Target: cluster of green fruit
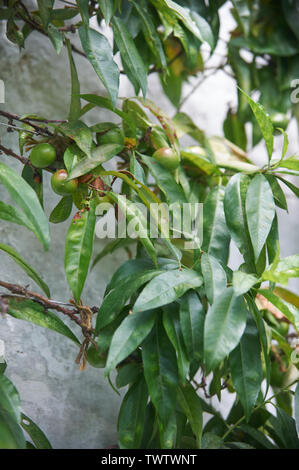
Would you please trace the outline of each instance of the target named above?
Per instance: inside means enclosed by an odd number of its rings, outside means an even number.
[[[30,161],[34,167],[41,169],[46,168],[52,165],[56,159],[56,150],[51,144],[47,143],[38,143],[32,150],[30,154]],[[53,191],[60,195],[64,196],[69,195],[75,192],[78,186],[78,179],[68,180],[68,172],[64,169],[60,169],[55,172],[52,176],[51,180],[51,184]]]

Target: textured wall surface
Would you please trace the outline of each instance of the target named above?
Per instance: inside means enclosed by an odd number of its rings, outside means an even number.
[[[104,378],[102,370],[89,367],[81,373],[74,362],[77,350],[71,342],[53,332],[8,317],[0,320],[0,339],[5,340],[8,374],[17,386],[21,394],[23,410],[42,427],[55,448],[102,448],[109,447],[116,443],[116,423],[120,400]],[[49,41],[41,35],[33,33],[28,40],[26,50],[19,53],[18,49],[3,38],[0,43],[0,78],[5,82],[6,102],[0,105],[1,109],[16,113],[39,113],[50,119],[62,119],[66,117],[69,98],[69,73],[65,51],[58,57]],[[46,253],[31,233],[20,227],[0,221],[0,240],[19,250],[27,261],[40,273],[51,288],[51,297],[57,300],[67,301],[70,296],[63,269],[64,248],[63,240],[69,221],[58,225],[51,225],[51,249]],[[186,103],[182,110],[190,113],[196,123],[210,134],[222,134],[222,123],[229,103],[236,103],[236,90],[231,78],[219,71],[206,81]],[[90,305],[99,305],[107,282],[119,264],[127,258],[120,252],[106,258],[90,275],[82,298]],[[298,252],[298,205],[292,194],[288,193],[289,215],[280,212],[280,233],[282,240],[282,255],[286,256]],[[87,93],[103,93],[103,88],[91,67],[81,56],[75,56],[82,85],[81,91]],[[28,284],[28,278],[6,255],[0,252],[0,279],[21,284]],[[172,113],[173,109],[165,97],[161,97],[161,89],[156,77],[149,77],[149,97],[156,100],[165,110]],[[45,210],[48,215],[60,199],[49,189],[49,179],[45,181]],[[0,135],[4,145],[18,151],[15,134],[7,134],[0,125]],[[91,122],[115,119],[109,112],[94,112],[89,114]],[[291,129],[290,154],[299,148],[295,125]],[[263,147],[259,146],[252,155],[255,161],[264,164],[266,154]],[[225,25],[221,34],[223,38],[232,25],[232,20],[224,10]],[[132,88],[123,79],[120,96],[132,94]],[[237,251],[232,248],[231,265],[237,267],[240,261]],[[21,170],[19,163],[1,155],[1,160]],[[0,185],[0,199],[9,202],[9,196]],[[95,251],[99,250],[106,242],[95,239]],[[224,410],[232,399],[225,395]],[[299,284],[294,281],[289,285],[297,289]],[[185,95],[190,91],[191,86],[186,86]],[[36,285],[30,284],[37,291]]]

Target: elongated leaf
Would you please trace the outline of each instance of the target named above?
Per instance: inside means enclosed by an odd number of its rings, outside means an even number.
[[[115,3],[117,3],[113,0],[98,0],[98,3],[100,8],[102,12],[107,26],[109,26],[109,24],[114,13],[115,7]]]
[[[185,383],[188,373],[190,364],[187,356],[187,352],[183,337],[180,323],[179,312],[179,304],[173,303],[163,308],[163,325],[168,336],[176,352],[177,356],[177,360],[180,376],[182,383]]]
[[[108,192],[109,196],[116,202],[130,224],[132,230],[128,235],[132,235],[132,231],[137,232],[140,241],[156,265],[156,251],[147,231],[147,221],[143,213],[138,206],[133,203],[123,195],[118,195],[112,192]]]
[[[270,161],[272,155],[273,149],[273,132],[274,130],[272,121],[269,115],[261,104],[254,101],[242,90],[239,87],[239,89],[245,97],[249,104],[254,114],[256,119],[265,141],[268,153],[269,161]]]
[[[52,447],[50,443],[47,438],[43,432],[29,417],[22,413],[22,416],[21,425],[23,428],[29,435],[35,446],[35,448],[40,449],[51,449]]]
[[[34,231],[34,229],[32,225],[25,215],[21,212],[12,206],[8,205],[1,201],[0,202],[0,219],[20,225],[24,226],[30,230],[30,231]]]
[[[279,167],[287,168],[293,170],[299,171],[299,157],[298,155],[294,155],[284,160],[283,160],[279,163]]]
[[[226,287],[227,281],[226,274],[224,270],[218,261],[212,256],[208,255],[204,253],[201,258],[201,268],[203,276],[206,293],[210,304],[213,304],[214,298],[215,300]]]
[[[71,213],[73,204],[73,201],[71,196],[64,196],[59,202],[52,211],[49,217],[49,221],[56,224],[64,221],[68,219]]]
[[[275,214],[275,205],[270,185],[263,175],[258,174],[252,180],[248,188],[246,198],[246,214],[248,223],[248,227],[255,256],[256,262],[262,250],[270,231]]]
[[[262,276],[262,280],[268,280],[274,282],[278,282],[282,284],[287,284],[289,278],[299,277],[299,255],[293,255],[282,259],[277,262],[273,262],[264,272]]]
[[[86,278],[92,253],[96,219],[95,212],[95,202],[91,200],[90,208],[79,214],[79,217],[73,218],[73,219],[67,233],[65,247],[65,270],[67,279],[74,296],[76,302],[79,302]]]
[[[151,50],[153,54],[157,57],[159,66],[166,70],[167,64],[166,59],[161,40],[155,26],[153,22],[152,16],[147,6],[147,2],[145,0],[137,1],[139,2],[133,0],[132,2],[142,21],[143,25],[143,30],[145,39]]]
[[[161,322],[157,322],[152,331],[142,346],[142,357],[144,369],[144,373],[151,399],[157,411],[159,418],[162,423],[166,424],[175,408],[176,402],[178,379],[177,363],[175,351],[165,332]]]
[[[72,54],[70,41],[66,38],[66,43],[68,52],[68,56],[70,65],[71,85],[71,93],[70,106],[68,118],[69,121],[76,121],[80,116],[81,111],[80,94],[80,83],[78,77],[77,71],[74,60]]]
[[[262,295],[276,307],[286,316],[297,330],[299,330],[299,310],[293,305],[287,302],[281,298],[277,296],[271,291],[268,289],[258,289],[260,290],[258,292]]]
[[[138,347],[151,331],[155,322],[156,312],[155,310],[149,310],[146,312],[129,314],[122,322],[113,335],[109,351],[105,372],[106,376],[118,364],[133,352]]]
[[[229,358],[232,381],[235,389],[243,406],[247,420],[248,421],[259,394],[263,377],[261,358],[261,350],[258,331],[252,317],[248,317],[246,328],[239,344],[230,354]]]
[[[91,152],[91,156],[81,159],[72,169],[68,179],[76,178],[89,172],[101,164],[110,159],[116,155],[122,150],[123,146],[116,144],[105,144],[95,148]]]
[[[63,123],[59,126],[59,130],[68,137],[69,137],[75,141],[77,145],[83,152],[89,156],[91,156],[92,140],[93,136],[91,131],[87,125],[83,121],[77,120],[79,121],[75,121]]]
[[[251,274],[248,274],[241,271],[234,271],[233,276],[233,286],[235,293],[235,295],[241,295],[245,294],[249,290],[259,281],[258,278]]]
[[[50,329],[67,337],[73,341],[77,344],[81,344],[76,337],[68,327],[64,324],[60,318],[50,311],[45,312],[44,308],[36,302],[29,300],[22,300],[10,298],[9,303],[9,308],[8,313],[15,318],[28,321],[42,327]]]
[[[270,440],[266,437],[264,433],[247,424],[241,424],[239,428],[253,440],[255,448],[277,449],[277,446],[276,446],[270,442]]]
[[[246,318],[247,312],[245,302],[241,296],[235,296],[233,288],[229,287],[215,300],[212,306],[209,310],[206,317],[204,332],[204,353],[207,372],[215,369],[219,364],[238,344],[243,334],[246,324]]]
[[[137,272],[127,277],[125,281],[118,283],[118,285],[107,294],[99,310],[96,323],[95,334],[97,335],[100,329],[112,322],[118,315],[128,300],[142,285],[161,273],[161,271],[151,269],[153,270],[145,270],[142,272]]]
[[[299,197],[299,188],[287,180],[283,178],[282,177],[277,175],[277,178],[281,180],[297,197],[298,199]]]
[[[299,309],[299,296],[293,292],[283,287],[277,286],[276,286],[273,291],[277,296],[282,298],[284,300],[293,305],[298,309]]]
[[[288,209],[287,203],[285,195],[280,186],[278,182],[276,177],[274,175],[266,174],[265,176],[269,183],[271,187],[275,203],[277,206],[285,210],[289,210]]]
[[[162,273],[148,283],[139,296],[133,308],[133,312],[140,312],[165,305],[174,301],[183,295],[187,290],[198,287],[202,284],[202,277],[197,272],[187,269],[183,269],[181,270],[174,270]]]
[[[135,89],[136,96],[138,93],[140,87],[145,98],[147,85],[147,76],[145,67],[141,57],[137,49],[130,33],[122,19],[115,16],[112,20],[114,39],[120,51],[121,56],[124,68]]]
[[[20,426],[16,421],[12,415],[8,412],[0,408],[0,449],[26,449],[26,443],[24,435]]]
[[[135,259],[127,260],[118,268],[111,278],[107,286],[105,292],[105,296],[111,290],[116,287],[121,283],[128,281],[130,281],[130,276],[133,275],[143,274],[144,271],[153,270],[155,266],[152,260],[148,258],[137,258]]]
[[[296,429],[296,424],[294,419],[290,416],[282,409],[279,407],[277,407],[277,417],[272,415],[269,420],[275,434],[278,438],[282,444],[282,448],[289,449],[299,449],[299,441]],[[277,442],[274,436],[270,434],[271,437]]]
[[[225,220],[223,200],[224,200],[224,189],[221,187],[217,187],[210,191],[204,204],[203,211],[203,237],[202,250],[213,256],[218,260],[225,264],[227,263],[229,251],[230,237]]]
[[[47,285],[40,277],[32,267],[22,259],[18,252],[11,247],[5,244],[0,243],[0,250],[4,251],[5,252],[24,270],[28,276],[36,282],[46,294],[49,298],[50,296],[50,291]]]
[[[120,449],[135,449],[139,448],[142,438],[145,422],[145,416],[148,397],[147,387],[143,377],[141,380],[131,386],[125,396],[120,409],[118,420],[118,441]]]
[[[47,251],[49,245],[50,239],[49,226],[48,221],[43,211],[37,196],[34,191],[25,180],[18,175],[13,169],[0,162],[0,182],[5,186],[14,202],[22,209],[32,225],[32,229]]]
[[[246,262],[252,270],[255,271],[254,260],[254,255],[247,223],[245,205],[247,189],[250,183],[249,177],[240,173],[238,173],[231,178],[225,190],[224,207],[226,222],[231,236],[244,258]]]
[[[142,154],[142,159],[146,164],[149,168],[150,172],[155,179],[159,187],[164,193],[169,204],[176,203],[188,203],[182,188],[175,180],[172,174],[159,163],[152,158]]]
[[[83,25],[79,29],[79,35],[83,49],[88,59],[107,90],[110,96],[113,106],[115,106],[118,95],[119,81],[119,71],[118,67],[114,61],[111,47],[106,37],[100,33]]]
[[[20,423],[21,419],[21,405],[19,393],[13,383],[5,376],[1,374],[0,377],[0,410],[5,411],[10,414],[17,423]]]
[[[180,313],[180,320],[183,337],[189,356],[190,360],[199,361],[203,356],[203,341],[204,325],[205,313],[201,302],[198,296],[194,291],[190,290],[181,298]]]
[[[202,431],[203,425],[203,418],[201,402],[196,392],[192,386],[189,383],[188,385],[180,387],[178,391],[178,401],[180,405],[188,419],[192,430],[195,435],[198,448],[200,448],[201,444]]]
[[[207,42],[212,49],[214,41],[212,32],[209,25],[206,20],[202,17],[195,11],[191,11],[188,9],[181,6],[175,2],[171,0],[163,0],[163,2],[175,15],[179,20],[181,20],[186,27],[188,29],[199,39],[204,42]]]

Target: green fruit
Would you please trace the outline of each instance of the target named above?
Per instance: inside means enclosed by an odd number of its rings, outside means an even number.
[[[120,129],[116,127],[111,129],[103,134],[98,133],[96,137],[98,145],[111,144],[115,144],[124,145],[125,140],[124,139],[124,135],[121,129]]]
[[[51,182],[51,184],[53,191],[60,195],[68,195],[74,193],[77,189],[78,185],[78,181],[77,179],[73,179],[69,181],[66,181],[68,177],[68,174],[66,170],[62,169],[61,169],[52,175]]]
[[[51,145],[47,143],[40,143],[35,146],[32,150],[30,154],[30,160],[33,166],[37,168],[45,168],[52,164],[55,161],[56,157],[56,152],[55,148]]]
[[[172,148],[168,147],[162,147],[154,152],[153,157],[153,158],[166,168],[170,170],[173,170],[177,168],[180,162],[180,158],[179,156]]]
[[[106,358],[103,358],[101,354],[96,350],[95,346],[91,345],[88,350],[87,355],[87,360],[90,365],[97,368],[104,368],[106,363]]]
[[[288,334],[289,328],[289,323],[285,322],[286,321],[281,321],[280,323],[279,321],[278,331],[282,336],[286,336]]]

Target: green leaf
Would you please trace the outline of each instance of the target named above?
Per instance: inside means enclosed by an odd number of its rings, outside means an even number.
[[[92,105],[97,106],[101,108],[107,109],[111,111],[119,116],[134,130],[135,130],[135,128],[131,121],[130,117],[125,113],[114,107],[110,99],[92,94],[83,94],[82,93],[81,98],[87,101]]]
[[[215,300],[226,287],[227,281],[226,274],[220,263],[212,256],[205,253],[202,254],[201,261],[201,269],[203,276],[206,293],[209,303],[213,305],[214,298]]]
[[[25,180],[21,177],[11,168],[0,162],[0,182],[5,186],[14,202],[22,209],[32,225],[32,230],[47,250],[49,245],[50,239],[49,226],[48,221],[43,211],[37,196],[34,191]]]
[[[255,271],[254,260],[254,255],[247,223],[245,204],[247,189],[250,183],[249,176],[238,173],[231,178],[225,190],[224,208],[227,226],[233,240],[244,257],[245,261],[253,271]]]
[[[51,11],[53,7],[54,1],[55,0],[37,0],[38,7],[39,11],[39,15],[43,26],[45,30],[47,30],[51,15]]]
[[[105,144],[95,148],[91,152],[91,157],[86,157],[80,160],[72,169],[69,175],[68,179],[78,178],[80,176],[90,172],[92,170],[97,167],[102,163],[112,158],[116,155],[122,150],[123,146],[118,144]]]
[[[91,130],[88,127],[83,121],[78,120],[78,121],[69,122],[63,123],[59,126],[59,130],[65,135],[70,138],[74,140],[79,148],[86,154],[90,156],[92,146],[93,138]],[[74,150],[73,148],[70,150]]]
[[[27,228],[31,231],[33,231],[33,229],[32,225],[25,215],[21,212],[12,206],[8,205],[1,201],[0,202],[0,219],[5,220],[9,222],[15,223],[19,225],[25,226]]]
[[[201,442],[203,425],[203,414],[202,409],[201,402],[196,392],[190,384],[186,384],[188,385],[179,387],[178,392],[178,401],[188,420],[190,424],[192,430],[196,438],[198,448],[202,447],[201,446]]]
[[[232,381],[235,389],[243,406],[247,421],[248,421],[257,400],[263,378],[261,358],[261,350],[258,331],[252,317],[249,317],[247,323],[246,328],[239,344],[230,354],[229,359]]]
[[[195,291],[190,290],[181,298],[180,311],[180,320],[183,338],[187,349],[190,360],[199,361],[203,356],[203,339],[204,325],[205,313],[201,302]]]
[[[67,233],[65,245],[65,260],[64,260],[66,276],[76,302],[78,303],[81,295],[88,272],[89,265],[92,253],[96,220],[95,211],[96,205],[94,199],[90,204],[89,210],[85,210],[83,213],[79,213],[78,217],[74,216]]]
[[[266,269],[262,275],[262,279],[271,281],[276,283],[277,282],[283,284],[287,284],[289,278],[294,278],[299,277],[299,255],[294,255],[281,259],[279,261],[275,261]]]
[[[250,436],[251,440],[253,440],[255,448],[259,449],[260,448],[273,449],[277,449],[277,446],[276,446],[270,442],[270,440],[266,437],[264,433],[247,424],[241,424],[240,427],[241,431],[242,431],[249,436]]]
[[[160,37],[158,33],[154,24],[152,16],[148,8],[147,4],[144,0],[138,1],[131,0],[142,21],[144,37],[152,52],[157,58],[159,66],[166,70],[167,63],[164,51]]]
[[[296,429],[296,424],[294,419],[290,416],[281,408],[277,407],[277,417],[272,415],[269,420],[274,432],[277,436],[282,444],[282,448],[289,449],[299,449],[299,441]],[[270,434],[274,441],[277,442],[274,436]]]
[[[220,363],[238,344],[245,330],[247,311],[245,302],[241,296],[236,296],[232,287],[228,287],[215,301],[209,310],[206,317],[204,332],[204,353],[207,372],[215,369]]]
[[[33,168],[27,164],[25,164],[23,168],[21,176],[31,187],[35,192],[36,193],[40,203],[40,204],[43,209],[43,176],[42,169]]]
[[[259,280],[258,278],[251,274],[248,274],[240,270],[236,271],[234,271],[233,276],[233,286],[235,294],[236,295],[242,295],[249,291]]]
[[[114,192],[108,192],[109,196],[117,203],[120,209],[124,214],[131,227],[133,231],[138,231],[138,238],[156,265],[157,256],[155,248],[148,234],[147,229],[147,221],[144,214],[137,205],[133,203],[123,195],[112,193]]]
[[[163,308],[163,325],[166,332],[176,352],[177,356],[177,360],[181,381],[185,383],[189,370],[190,364],[187,355],[186,347],[184,341],[181,328],[179,314],[179,305],[174,303],[173,303]]]
[[[136,382],[142,371],[141,367],[139,364],[135,363],[129,363],[131,364],[126,364],[122,366],[118,369],[118,373],[116,379],[116,384],[117,388],[121,388],[125,386],[133,383]]]
[[[276,177],[274,175],[266,174],[265,175],[265,176],[269,183],[271,187],[274,199],[275,204],[279,207],[287,211],[288,211],[288,208],[286,199],[285,195],[280,186],[278,182]]]
[[[11,415],[14,420],[19,424],[21,420],[21,405],[19,393],[13,383],[4,375],[0,375],[0,412],[5,411]]]
[[[116,287],[111,289],[104,299],[97,316],[97,320],[95,330],[95,335],[99,334],[99,330],[113,321],[119,314],[128,300],[142,285],[161,273],[161,271],[152,269],[151,270],[147,269],[142,272],[138,271],[128,276],[120,282],[116,284]]]
[[[214,40],[212,32],[210,27],[206,20],[202,17],[194,10],[190,10],[181,6],[175,2],[171,0],[163,0],[163,4],[169,8],[175,15],[178,19],[182,21],[186,28],[190,30],[193,35],[203,42],[207,42],[212,49],[214,44]]]
[[[299,157],[298,155],[294,155],[292,156],[279,162],[279,167],[287,168],[292,170],[299,171]],[[277,171],[279,171],[278,169]]]
[[[299,188],[297,187],[287,180],[277,175],[275,176],[282,181],[285,185],[289,187],[294,194],[299,198]]]
[[[111,290],[116,287],[118,287],[120,283],[125,282],[129,280],[129,276],[134,275],[138,276],[138,274],[142,275],[144,271],[153,270],[155,266],[152,260],[148,258],[137,258],[135,259],[131,259],[124,262],[116,271],[111,278],[106,288],[105,295]]]
[[[270,161],[272,155],[273,149],[273,132],[274,130],[272,121],[269,114],[265,110],[261,104],[254,101],[241,89],[238,87],[239,89],[245,97],[249,104],[254,114],[256,119],[265,141],[268,153],[269,161]]]
[[[71,46],[70,41],[66,38],[66,42],[70,66],[71,84],[71,96],[69,113],[68,118],[69,121],[77,121],[79,118],[81,113],[80,92],[80,84],[74,60],[72,54]]]
[[[127,75],[134,87],[136,95],[138,94],[139,88],[141,88],[144,98],[146,94],[147,84],[147,76],[145,67],[141,57],[135,45],[131,35],[125,24],[121,18],[115,16],[112,20],[112,24],[114,36],[114,39],[119,49],[121,55],[123,66]]]
[[[165,305],[174,301],[183,295],[187,290],[198,287],[202,284],[202,277],[196,272],[189,269],[176,270],[165,272],[159,275],[154,279],[148,283],[139,296],[133,308],[133,312],[140,312]]]
[[[29,417],[22,413],[22,416],[21,425],[23,428],[29,435],[35,446],[35,448],[40,449],[51,449],[52,447],[50,443],[47,438],[43,432]]]
[[[171,343],[166,334],[161,322],[156,323],[151,333],[142,345],[142,357],[145,379],[147,383],[150,397],[157,411],[159,419],[165,426],[175,408],[176,402],[178,379],[177,361],[175,351]]]
[[[159,163],[152,158],[145,155],[141,155],[141,157],[145,164],[146,164],[159,187],[163,192],[169,204],[180,203],[188,203],[182,188],[175,180],[174,176],[165,168]]]
[[[258,174],[252,180],[248,188],[246,198],[246,213],[249,231],[256,261],[257,261],[266,241],[266,240],[271,229],[272,223],[275,216],[275,205],[270,185],[263,175]]]
[[[139,448],[142,438],[145,425],[145,416],[148,397],[147,387],[143,378],[131,386],[125,396],[120,409],[118,420],[118,442],[120,449],[135,449]]]
[[[225,220],[223,200],[224,200],[224,189],[221,187],[216,187],[210,191],[204,203],[203,210],[203,237],[202,250],[213,256],[218,260],[225,264],[227,263],[229,251],[230,237]]]
[[[45,312],[44,308],[39,304],[33,301],[29,300],[22,300],[11,298],[9,301],[9,308],[8,313],[15,318],[28,321],[42,327],[50,329],[67,337],[77,344],[81,344],[76,337],[68,327],[64,324],[60,318],[50,311]]]
[[[71,213],[73,204],[73,201],[71,196],[67,196],[63,197],[52,211],[49,217],[49,221],[56,224],[64,221],[68,219]]]
[[[221,449],[226,448],[224,445],[222,438],[215,434],[208,432],[203,434],[201,448],[204,449]]]
[[[0,408],[0,449],[26,449],[26,443],[24,435],[20,426],[15,420],[11,414],[5,411]]]
[[[58,55],[61,51],[63,46],[63,36],[61,32],[52,24],[50,23],[48,26],[48,34],[51,41]]]
[[[102,12],[107,26],[109,26],[111,19],[115,11],[115,0],[98,0],[98,3],[100,8]]]
[[[268,289],[259,289],[258,292],[262,295],[276,307],[286,316],[297,330],[299,330],[299,310],[293,305],[289,303],[277,296],[271,291]]]
[[[147,312],[139,313],[130,313],[123,321],[114,333],[109,350],[105,372],[107,376],[111,370],[118,364],[132,353],[141,343],[145,339],[152,329],[155,321],[156,314],[156,310],[148,310]]]
[[[18,252],[11,247],[5,244],[0,243],[0,250],[4,251],[5,252],[24,270],[29,277],[35,281],[37,285],[39,285],[41,289],[45,292],[48,297],[50,297],[50,291],[47,285],[40,277],[32,267],[22,259]]]
[[[106,37],[100,33],[83,25],[79,29],[79,35],[83,49],[88,59],[107,90],[110,96],[113,106],[115,106],[118,95],[119,81],[119,71],[118,67],[114,61],[111,47]]]
[[[198,146],[191,146],[187,147],[181,151],[181,157],[184,162],[198,168],[203,172],[209,175],[213,173],[219,173],[218,169],[214,162],[212,162],[206,151],[202,147]]]

